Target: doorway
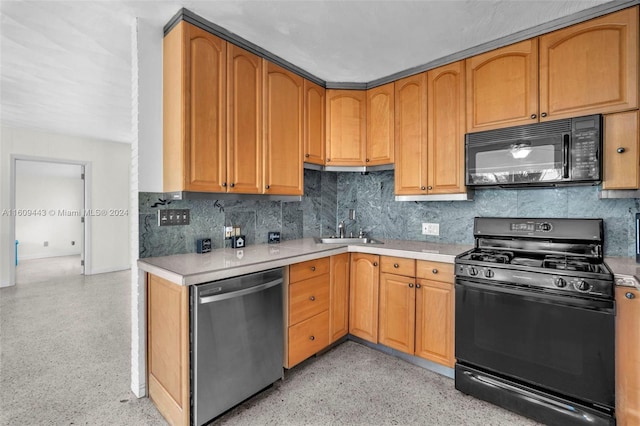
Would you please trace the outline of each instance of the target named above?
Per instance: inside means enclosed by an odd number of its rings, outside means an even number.
[[[14,235],[15,245],[13,268],[13,284],[26,284],[40,282],[71,275],[81,275],[85,273],[85,260],[87,255],[86,228],[87,199],[86,194],[86,167],[83,163],[54,160],[25,158],[15,158],[13,166],[13,221],[12,230]]]

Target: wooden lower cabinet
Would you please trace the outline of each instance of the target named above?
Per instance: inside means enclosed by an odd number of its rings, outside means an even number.
[[[453,265],[437,262],[417,261],[415,277],[391,274],[382,272],[380,276],[379,343],[403,352],[423,358],[448,367],[453,367],[455,362],[454,353],[454,302]],[[386,264],[384,258],[380,262]]]
[[[329,310],[330,322],[330,342],[332,343],[348,334],[349,330],[349,282],[350,258],[348,253],[332,256],[330,257],[330,294],[329,298],[330,302]]]
[[[350,283],[349,312],[349,333],[353,335],[373,343],[378,343],[378,305],[379,283],[379,256],[375,255],[359,253],[352,253],[351,258]]]
[[[619,286],[615,288],[616,308],[616,417],[618,426],[631,426],[640,425],[640,291],[636,288]]]
[[[319,314],[290,327],[288,331],[288,342],[289,346],[288,355],[288,369],[313,355],[329,345],[329,312],[327,310]]]
[[[185,286],[180,286],[148,273],[147,278],[147,359],[148,393],[150,398],[167,421],[173,425],[188,425],[190,421],[189,336],[189,288]]]

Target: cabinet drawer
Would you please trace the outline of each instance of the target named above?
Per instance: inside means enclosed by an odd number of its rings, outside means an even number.
[[[289,271],[290,275],[289,282],[292,283],[304,280],[313,277],[328,273],[330,268],[330,260],[329,256],[324,258],[298,263],[291,265]]]
[[[454,283],[454,264],[451,263],[436,262],[417,260],[416,277],[443,282]]]
[[[296,324],[301,321],[309,318],[321,312],[329,309],[330,279],[328,273],[317,277],[291,284],[289,287],[289,325]]]
[[[380,260],[382,272],[411,277],[415,277],[416,269],[416,261],[412,259],[401,258],[397,257],[381,256]]]
[[[299,323],[289,328],[288,333],[288,364],[289,368],[295,365],[318,352],[329,345],[329,313],[326,311]]]

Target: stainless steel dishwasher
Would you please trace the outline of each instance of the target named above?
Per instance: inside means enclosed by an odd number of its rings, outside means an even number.
[[[199,426],[209,421],[283,377],[283,313],[282,294],[283,272],[280,268],[194,286],[191,290],[191,324],[192,412],[193,424]]]

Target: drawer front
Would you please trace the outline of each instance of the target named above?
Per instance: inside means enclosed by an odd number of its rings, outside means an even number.
[[[329,309],[330,279],[329,274],[326,274],[295,283],[289,285],[289,325],[293,325]]]
[[[289,274],[289,282],[293,283],[324,274],[329,273],[330,265],[330,260],[329,256],[324,258],[303,262],[290,265]]]
[[[295,365],[318,352],[329,345],[329,313],[326,311],[299,323],[289,328],[288,333],[288,364],[289,368]]]
[[[380,260],[381,266],[381,271],[383,272],[411,277],[415,277],[416,271],[416,261],[412,259],[401,258],[397,257],[381,256]]]
[[[416,275],[418,278],[422,278],[430,280],[452,283],[454,282],[454,263],[448,263],[417,260]]]

